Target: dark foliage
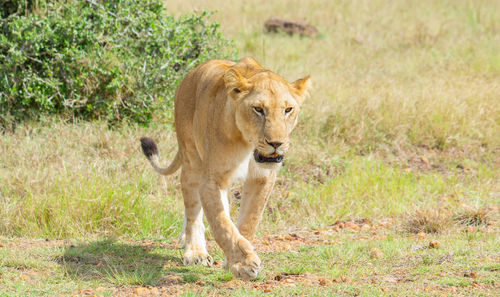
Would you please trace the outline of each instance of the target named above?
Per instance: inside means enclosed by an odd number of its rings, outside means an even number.
[[[234,58],[234,50],[230,43],[221,37],[218,24],[207,22],[207,13],[176,19],[166,14],[160,0],[78,0],[58,1],[45,0],[36,1],[13,0],[0,2],[0,122],[1,126],[25,119],[37,119],[49,114],[60,114],[71,118],[104,119],[111,123],[130,121],[146,124],[150,121],[154,112],[167,112],[172,105],[172,97],[181,78],[195,66],[211,58]]]

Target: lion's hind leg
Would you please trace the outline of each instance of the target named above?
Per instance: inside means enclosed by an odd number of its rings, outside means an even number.
[[[186,265],[194,265],[212,266],[213,261],[206,248],[205,233],[205,227],[203,221],[203,211],[200,200],[199,193],[200,179],[196,171],[183,167],[181,177],[181,182],[185,208],[185,217],[183,230],[185,239],[184,246],[185,250],[183,262]]]

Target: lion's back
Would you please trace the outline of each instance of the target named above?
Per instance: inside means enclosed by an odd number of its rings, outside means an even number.
[[[178,140],[190,142],[191,143],[196,142],[193,136],[201,135],[205,134],[213,121],[214,113],[221,109],[225,103],[225,86],[223,78],[225,71],[236,63],[225,60],[210,60],[198,66],[186,75],[176,91],[175,100],[175,124]]]

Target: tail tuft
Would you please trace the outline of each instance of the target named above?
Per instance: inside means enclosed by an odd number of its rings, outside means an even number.
[[[152,156],[158,154],[158,150],[157,146],[155,142],[152,138],[146,137],[142,137],[140,140],[143,152],[148,159],[151,159]]]

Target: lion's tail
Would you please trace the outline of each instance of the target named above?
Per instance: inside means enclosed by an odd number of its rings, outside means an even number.
[[[157,146],[154,140],[148,137],[142,137],[140,140],[142,149],[145,156],[147,157],[155,171],[163,175],[169,175],[174,173],[180,168],[181,164],[181,155],[179,151],[177,153],[174,159],[168,167],[164,168],[159,167],[158,150]]]

